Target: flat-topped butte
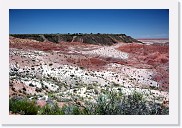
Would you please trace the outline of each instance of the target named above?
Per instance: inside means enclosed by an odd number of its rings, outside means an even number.
[[[101,33],[93,34],[88,34],[76,33],[72,34],[68,33],[69,34],[10,34],[10,36],[23,39],[31,39],[36,40],[42,42],[51,42],[55,43],[66,42],[79,42],[91,44],[107,45],[111,45],[120,42],[130,43],[135,42],[141,43],[141,42],[131,37],[124,34],[99,34]]]

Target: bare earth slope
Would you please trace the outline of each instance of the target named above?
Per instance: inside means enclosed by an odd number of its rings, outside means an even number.
[[[162,45],[134,43],[128,43],[122,42],[114,43],[110,46],[97,45],[94,43],[82,43],[85,42],[74,38],[74,41],[67,42],[53,43],[47,40],[42,42],[32,39],[22,39],[10,36],[10,43],[9,56],[10,62],[9,66],[10,70],[10,97],[19,96],[28,96],[30,99],[35,98],[38,104],[43,106],[49,102],[47,101],[55,101],[60,104],[66,104],[73,101],[73,99],[79,99],[81,102],[88,101],[94,102],[98,95],[109,90],[121,91],[122,90],[125,95],[129,95],[134,90],[143,93],[148,101],[155,101],[162,104],[166,102],[168,106],[169,96],[169,48],[168,44]]]

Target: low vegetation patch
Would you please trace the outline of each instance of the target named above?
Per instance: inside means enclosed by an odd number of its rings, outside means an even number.
[[[144,94],[134,91],[130,95],[126,95],[122,93],[122,91],[118,92],[112,91],[113,90],[109,91],[105,91],[104,93],[101,93],[95,101],[96,102],[83,101],[84,103],[82,104],[78,102],[74,101],[68,101],[64,106],[60,107],[58,105],[56,102],[51,102],[51,104],[47,103],[48,104],[43,107],[41,107],[37,106],[36,102],[28,99],[23,99],[11,98],[9,101],[9,109],[12,113],[16,113],[24,115],[76,115],[165,115],[169,114],[169,108],[167,107],[161,106],[163,105],[154,101],[148,101],[144,98]]]
[[[13,113],[17,113],[23,115],[34,115],[38,114],[39,107],[37,106],[36,105],[35,101],[31,101],[27,99],[22,99],[12,98],[10,99],[9,100],[9,110]]]

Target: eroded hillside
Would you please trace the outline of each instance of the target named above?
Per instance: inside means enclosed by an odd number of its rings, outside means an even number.
[[[67,35],[70,39],[66,37],[56,36],[54,41],[45,36],[46,39],[40,40],[31,36],[23,39],[10,36],[10,47],[9,52],[10,66],[9,64],[10,72],[10,97],[25,97],[36,100],[37,105],[43,107],[47,104],[57,103],[59,107],[66,105],[75,104],[82,108],[86,107],[88,102],[92,104],[97,103],[97,99],[101,95],[105,97],[111,92],[116,93],[119,100],[118,104],[121,108],[125,95],[128,98],[135,92],[142,94],[142,99],[145,99],[145,105],[150,107],[142,108],[142,110],[145,111],[153,111],[152,109],[156,107],[157,113],[152,114],[162,114],[162,107],[168,107],[169,99],[169,48],[168,44],[162,45],[136,43],[138,42],[136,40],[128,38],[129,41],[122,41],[125,40],[117,37],[103,37],[104,41],[99,37],[94,37],[91,42],[84,43],[89,35],[83,37]],[[134,108],[138,110],[141,108]],[[42,36],[38,36],[39,39]],[[125,43],[127,42],[133,42],[131,43]]]
[[[11,36],[18,38],[25,39],[31,39],[36,40],[42,42],[51,42],[55,43],[64,42],[79,42],[91,44],[109,45],[116,44],[114,43],[121,42],[129,43],[136,42],[141,42],[131,37],[124,34],[99,34],[101,33],[95,34],[87,34],[77,33],[75,34],[12,34]]]

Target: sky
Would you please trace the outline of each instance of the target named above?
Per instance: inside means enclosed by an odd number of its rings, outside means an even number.
[[[54,9],[9,9],[9,30],[10,34],[34,34],[67,33],[100,33],[125,34],[131,36],[135,38],[168,38],[169,34],[169,9]]]

